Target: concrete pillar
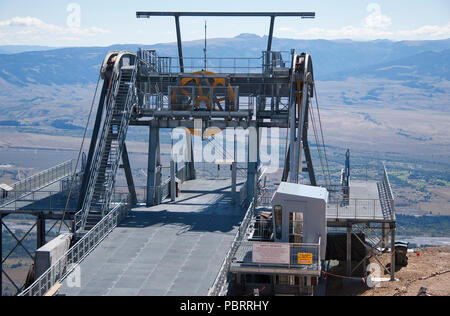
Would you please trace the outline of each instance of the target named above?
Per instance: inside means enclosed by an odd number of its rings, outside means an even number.
[[[347,247],[346,261],[346,265],[347,273],[346,273],[348,277],[351,277],[351,272],[352,266],[351,261],[352,263],[351,253],[352,247],[351,243],[352,233],[352,228],[353,227],[349,226],[347,228],[347,240],[346,245],[347,243],[346,249]]]

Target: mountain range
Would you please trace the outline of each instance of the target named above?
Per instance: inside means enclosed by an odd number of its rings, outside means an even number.
[[[382,78],[396,80],[412,80],[427,77],[449,80],[450,39],[433,41],[404,41],[396,42],[385,40],[359,42],[348,40],[301,40],[274,38],[272,50],[287,51],[294,49],[298,52],[308,51],[312,56],[315,67],[316,80],[325,81],[343,80],[350,77],[361,78]],[[89,84],[96,81],[100,65],[106,53],[114,49],[136,51],[140,48],[147,49],[155,49],[161,56],[177,56],[177,43],[142,45],[135,44],[115,45],[107,47],[74,47],[55,49],[43,47],[10,47],[0,46],[0,78],[17,86],[24,86],[36,84],[55,85]],[[207,55],[213,57],[260,57],[267,44],[267,37],[262,37],[252,34],[242,34],[233,38],[217,38],[208,40]],[[204,40],[183,42],[183,56],[196,57],[203,57]],[[6,51],[22,51],[14,53],[1,54]]]

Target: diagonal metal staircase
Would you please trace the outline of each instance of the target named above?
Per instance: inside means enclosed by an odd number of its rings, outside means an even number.
[[[132,109],[136,101],[136,96],[135,85],[137,73],[137,59],[135,55],[130,53],[120,53],[115,64],[110,83],[110,88],[106,102],[106,112],[100,138],[93,157],[92,170],[89,180],[83,205],[81,211],[81,220],[77,232],[82,233],[90,230],[108,213],[112,194],[115,182],[117,170],[118,170],[128,128],[132,113]],[[121,58],[126,55],[129,59],[129,64],[122,66]]]

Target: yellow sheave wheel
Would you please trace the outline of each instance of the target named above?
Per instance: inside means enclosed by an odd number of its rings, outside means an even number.
[[[181,79],[180,85],[184,87],[191,83],[198,86],[198,95],[194,101],[194,108],[198,110],[200,103],[204,102],[207,109],[211,111],[211,102],[210,93],[205,95],[201,86],[200,79],[192,77],[191,79],[190,77]],[[178,89],[175,88],[172,93],[171,99],[172,103],[172,110],[193,110],[191,105],[183,105],[179,104],[178,99]],[[228,97],[217,98],[212,102],[224,102],[227,98],[231,105],[230,107],[231,111],[234,111],[234,106],[235,96],[233,88],[228,84]],[[212,80],[211,86],[213,89],[219,86],[227,87],[225,80],[225,78],[207,78],[207,80]],[[195,97],[192,94],[192,93],[183,88],[180,88],[180,93],[192,99]],[[216,75],[216,73],[211,72],[207,71],[193,72],[192,75]],[[214,104],[213,106],[213,110],[216,111]]]

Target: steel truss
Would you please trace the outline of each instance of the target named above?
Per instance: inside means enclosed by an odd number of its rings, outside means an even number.
[[[357,269],[363,266],[364,276],[367,276],[366,263],[373,258],[380,266],[385,273],[389,274],[391,281],[395,281],[395,243],[396,221],[360,221],[358,222],[348,222],[347,224],[347,259],[346,257],[347,276],[350,277],[354,274]],[[352,246],[351,241],[352,234],[360,244],[364,246],[366,253],[365,257],[352,268],[352,261],[351,252]],[[380,260],[380,256],[390,250],[391,254],[391,260],[389,268]],[[365,236],[364,240],[359,236]]]
[[[16,283],[4,269],[4,265],[7,259],[13,255],[17,249],[22,248],[25,252],[28,258],[30,258],[33,263],[35,262],[35,255],[32,253],[46,244],[47,237],[59,221],[53,216],[48,216],[42,212],[37,212],[31,215],[37,217],[32,226],[27,230],[23,236],[19,238],[8,225],[4,220],[6,218],[12,214],[0,214],[0,241],[1,239],[0,248],[0,296],[3,296],[3,276],[13,285],[16,291],[15,291],[14,295],[21,293],[26,286],[26,280],[24,280],[24,284],[20,285]],[[15,244],[3,258],[3,228],[11,236],[15,239]],[[31,251],[23,243],[26,238],[31,236],[36,231],[36,248]],[[54,221],[50,229],[46,230],[47,221]],[[70,218],[64,223],[68,229],[70,226]]]

